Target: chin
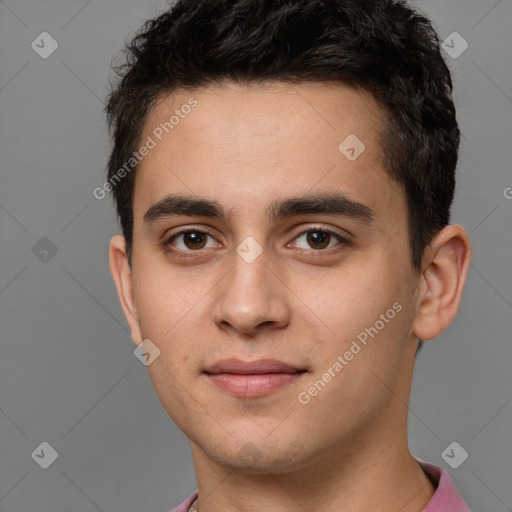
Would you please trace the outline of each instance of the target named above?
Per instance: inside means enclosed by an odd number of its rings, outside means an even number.
[[[210,458],[216,463],[221,466],[249,474],[255,474],[259,473],[266,474],[291,472],[305,464],[304,458],[305,454],[295,444],[283,441],[283,446],[266,437],[259,439],[255,438],[251,441],[240,441],[236,442],[232,439],[228,446],[216,445],[215,449],[211,450],[204,450]],[[238,448],[236,451],[232,451],[236,444]]]

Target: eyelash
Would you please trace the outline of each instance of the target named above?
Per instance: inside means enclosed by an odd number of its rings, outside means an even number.
[[[184,251],[171,248],[172,242],[177,238],[182,235],[190,233],[199,233],[202,235],[213,237],[209,232],[198,229],[188,228],[175,233],[164,242],[163,245],[166,250],[173,253],[173,256],[181,258],[188,258],[195,257],[193,253],[200,253],[206,249]],[[312,252],[320,253],[335,249],[340,246],[349,246],[352,244],[348,240],[337,233],[333,231],[319,227],[312,227],[297,234],[294,238],[294,240],[305,234],[317,232],[327,234],[333,236],[338,240],[339,244],[333,248],[327,249],[308,249],[310,250],[302,249],[309,254]]]

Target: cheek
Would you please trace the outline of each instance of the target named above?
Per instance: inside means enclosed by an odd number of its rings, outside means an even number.
[[[160,357],[147,367],[148,374],[152,383],[155,392],[164,409],[178,426],[184,431],[194,420],[194,416],[201,416],[195,414],[191,407],[197,400],[193,395],[193,391],[192,382],[184,375],[180,374],[180,370],[184,366],[179,364],[172,364],[172,362],[180,358],[174,357],[165,350],[160,353]]]
[[[165,265],[154,265],[145,272],[140,272],[134,292],[138,312],[140,328],[143,338],[148,338],[156,344],[160,350],[160,356],[165,367],[179,382],[186,381],[193,376],[197,364],[197,357],[208,333],[213,331],[207,323],[209,318],[205,293],[212,285],[208,280],[197,277],[192,278],[184,274],[171,273]]]
[[[357,395],[367,393],[370,385],[376,383],[377,375],[386,380],[392,379],[400,364],[404,348],[404,343],[409,334],[411,320],[410,309],[406,303],[403,280],[389,278],[392,274],[391,269],[382,264],[373,266],[375,270],[372,274],[372,266],[355,270],[339,279],[336,286],[331,286],[321,298],[317,300],[315,309],[322,320],[329,328],[322,352],[322,368],[318,371],[326,371],[341,356],[347,354],[348,364],[340,373],[341,378],[337,381],[345,381],[341,387],[345,386]]]
[[[325,283],[320,293],[312,293],[310,288],[303,291],[301,296],[305,298],[304,302],[311,304],[317,314],[334,333],[337,338],[347,339],[357,335],[359,331],[371,324],[377,319],[379,314],[386,310],[393,303],[389,287],[382,278],[383,272],[373,276],[369,268],[355,268],[345,269]]]
[[[150,338],[160,339],[164,341],[183,329],[182,325],[186,323],[187,318],[192,314],[201,297],[201,291],[188,280],[178,279],[171,275],[164,266],[151,264],[151,268],[139,269],[137,277],[134,281],[134,299],[143,336]]]

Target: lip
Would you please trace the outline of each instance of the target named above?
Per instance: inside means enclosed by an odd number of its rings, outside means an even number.
[[[206,373],[213,374],[218,374],[222,373],[246,375],[273,373],[295,373],[303,370],[299,368],[275,359],[259,359],[254,361],[246,362],[236,358],[231,358],[218,361],[204,370]]]
[[[235,358],[231,358],[218,361],[204,370],[204,374],[211,383],[225,392],[238,397],[251,397],[266,396],[298,381],[306,370],[275,359],[263,359],[247,362]]]

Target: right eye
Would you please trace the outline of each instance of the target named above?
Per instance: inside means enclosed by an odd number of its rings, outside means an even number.
[[[185,229],[174,234],[164,242],[165,247],[170,246],[172,251],[178,256],[182,256],[179,252],[189,253],[216,246],[215,242],[208,246],[207,241],[208,237],[214,238],[209,233],[195,229]]]

